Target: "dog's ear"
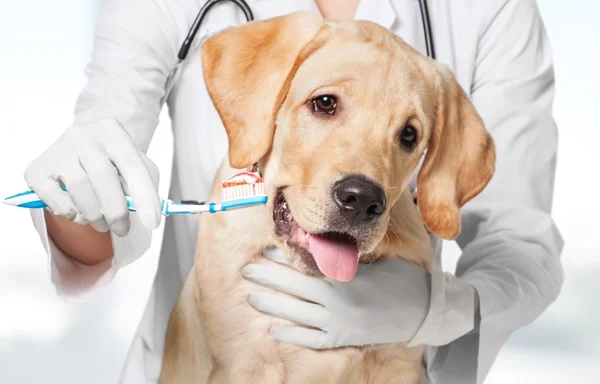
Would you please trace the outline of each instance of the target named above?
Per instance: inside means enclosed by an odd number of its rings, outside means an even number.
[[[434,122],[425,159],[417,177],[417,203],[423,219],[428,229],[437,236],[450,240],[456,238],[460,232],[460,208],[483,190],[493,175],[495,167],[495,147],[491,137],[485,128],[482,120],[470,100],[449,70],[438,66],[437,103]]]
[[[202,61],[204,77],[208,92],[221,118],[229,139],[229,157],[230,165],[235,168],[244,168],[258,162],[269,150],[272,144],[275,126],[275,116],[287,93],[292,79],[301,62],[319,46],[318,32],[325,25],[321,15],[313,12],[297,12],[263,21],[252,22],[242,26],[225,30],[211,37],[204,42],[202,49]]]

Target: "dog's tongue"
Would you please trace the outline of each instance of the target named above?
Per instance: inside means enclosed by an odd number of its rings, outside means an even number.
[[[332,279],[344,282],[350,281],[355,276],[358,266],[358,247],[354,244],[326,238],[322,236],[313,234],[308,237],[309,249],[313,256],[320,271],[326,276]]]

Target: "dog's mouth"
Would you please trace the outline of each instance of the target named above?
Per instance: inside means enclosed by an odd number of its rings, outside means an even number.
[[[286,244],[299,255],[307,267],[332,279],[345,282],[352,280],[356,273],[359,261],[359,248],[358,241],[348,233],[329,231],[318,233],[310,233],[301,228],[295,220],[283,193],[279,192],[276,197],[274,205],[273,218],[275,226],[275,231],[277,236],[286,238]]]

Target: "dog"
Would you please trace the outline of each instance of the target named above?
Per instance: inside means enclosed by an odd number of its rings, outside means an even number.
[[[291,266],[304,274],[346,282],[354,277],[359,263],[369,263],[386,258],[400,258],[430,270],[435,267],[430,234],[453,240],[460,232],[460,208],[484,189],[494,172],[495,154],[494,143],[474,107],[448,68],[422,55],[386,29],[367,21],[330,21],[313,12],[299,12],[228,29],[207,38],[202,47],[202,62],[207,90],[223,122],[229,141],[229,152],[217,174],[210,198],[219,201],[221,182],[256,163],[266,185],[267,205],[201,217],[195,264],[172,313],[167,331],[160,384],[212,383],[302,384],[311,383],[422,383],[425,379],[422,345],[410,348],[403,344],[342,348],[318,351],[274,341],[268,336],[271,326],[291,323],[262,314],[247,303],[247,296],[256,286],[242,278],[240,271],[246,264],[272,262],[261,256],[267,248],[282,247]],[[406,185],[424,155],[417,179],[416,204]]]

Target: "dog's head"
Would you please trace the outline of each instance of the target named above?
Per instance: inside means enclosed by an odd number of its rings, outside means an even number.
[[[446,68],[421,55],[389,31],[369,22],[326,22],[317,14],[300,12],[223,31],[207,40],[202,47],[204,75],[208,91],[223,122],[229,138],[229,162],[233,168],[243,168],[259,162],[271,196],[269,205],[273,212],[273,231],[284,244],[289,258],[303,272],[348,282],[354,275],[359,261],[370,261],[386,251],[380,245],[394,219],[390,213],[398,201],[424,153],[425,158],[417,179],[419,209],[426,227],[441,238],[452,239],[460,232],[459,208],[485,188],[493,173],[495,156],[493,143],[469,99]]]

